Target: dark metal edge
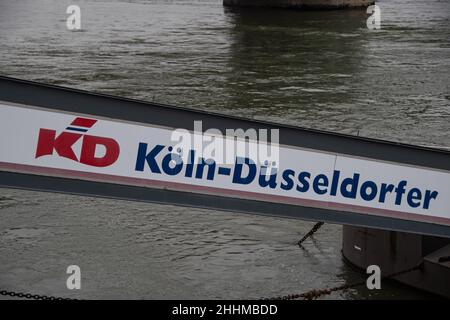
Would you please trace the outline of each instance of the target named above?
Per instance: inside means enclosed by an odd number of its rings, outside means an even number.
[[[241,199],[194,193],[115,184],[54,177],[39,176],[38,180],[35,175],[19,173],[0,172],[0,187],[43,191],[88,196],[166,204],[170,203],[181,206],[237,212],[271,216],[282,218],[293,218],[314,221],[322,221],[337,224],[360,226],[376,226],[380,229],[446,237],[450,237],[450,226],[446,226],[398,219],[361,214],[325,209],[304,207],[293,205]]]
[[[166,105],[124,98],[35,82],[0,76],[0,100],[77,113],[81,113],[169,127],[193,130],[193,121],[198,120],[203,120],[203,129],[216,128],[224,131],[228,128],[241,128],[245,130],[249,128],[264,129],[280,129],[280,143],[288,145],[335,153],[381,160],[445,170],[450,170],[450,151],[368,138],[304,128],[257,120],[253,120],[187,108]]]

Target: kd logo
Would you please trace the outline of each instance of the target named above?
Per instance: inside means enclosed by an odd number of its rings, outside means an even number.
[[[67,18],[66,26],[67,25],[67,30],[80,30],[81,28],[81,11],[79,6],[77,5],[71,5],[67,7],[66,12],[66,13],[71,15]]]
[[[55,150],[59,156],[88,165],[98,167],[105,167],[114,163],[118,158],[120,151],[119,145],[114,139],[72,132],[62,132],[57,136],[55,130],[45,129],[40,128],[38,141],[35,158],[47,155],[52,155]],[[77,117],[66,130],[78,132],[87,132],[98,120]],[[74,152],[73,147],[78,140],[82,139],[81,150],[79,157]],[[98,156],[98,151],[100,145],[104,152],[103,156]]]
[[[66,283],[67,289],[71,290],[76,289],[78,290],[81,289],[81,271],[79,266],[75,265],[71,265],[67,267],[66,273],[71,275],[67,279]]]
[[[367,14],[371,14],[370,18],[369,16],[366,23],[369,30],[380,29],[381,29],[381,10],[379,6],[377,5],[372,5],[367,8]]]
[[[367,288],[370,290],[377,289],[381,289],[381,271],[379,266],[375,265],[370,265],[369,267],[368,265],[366,272],[367,274],[371,274],[368,278],[366,282]]]

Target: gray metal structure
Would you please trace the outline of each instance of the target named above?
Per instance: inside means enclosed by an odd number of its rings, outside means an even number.
[[[193,130],[194,120],[202,120],[204,130],[215,128],[224,131],[231,128],[279,129],[281,144],[384,161],[427,167],[450,171],[450,152],[448,151],[328,132],[222,115],[214,113],[111,96],[6,77],[0,77],[0,101],[15,103],[75,113],[79,113],[162,126]],[[450,226],[353,213],[294,205],[216,196],[204,194],[129,186],[114,184],[10,172],[0,170],[0,187],[27,189],[130,200],[163,203],[240,212],[335,223],[439,236],[450,237]]]

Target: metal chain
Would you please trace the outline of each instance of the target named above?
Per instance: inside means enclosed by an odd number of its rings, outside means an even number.
[[[302,243],[320,229],[324,223],[325,222],[317,222],[313,227],[302,239],[298,241],[298,245],[301,249],[302,247]]]
[[[339,286],[331,288],[319,289],[315,289],[299,294],[294,294],[288,295],[269,298],[262,298],[262,300],[293,300],[301,298],[305,300],[309,300],[316,299],[323,295],[331,294],[333,292],[345,290],[363,285],[367,282],[365,281]],[[21,298],[39,300],[78,300],[78,299],[58,297],[17,292],[2,290],[0,290],[0,295]],[[387,279],[391,278],[414,271],[422,269],[423,265],[423,261],[417,265],[413,267],[397,272],[396,272],[381,278],[383,279]]]
[[[329,288],[321,289],[315,289],[299,294],[294,294],[269,298],[263,298],[263,300],[293,300],[301,298],[305,300],[311,300],[316,299],[323,295],[331,294],[333,292],[345,290],[356,287],[366,284],[366,281],[356,283]],[[423,261],[417,265],[413,267],[397,272],[387,275],[381,279],[387,279],[395,277],[399,275],[405,274],[413,271],[422,269],[423,265]]]
[[[78,300],[76,299],[59,297],[51,296],[41,295],[26,293],[17,292],[2,290],[0,290],[0,295],[21,298],[39,300]]]

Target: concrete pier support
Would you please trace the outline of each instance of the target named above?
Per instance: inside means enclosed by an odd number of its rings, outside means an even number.
[[[223,4],[226,6],[247,6],[270,7],[292,8],[315,9],[332,9],[351,8],[366,7],[374,3],[374,0],[223,0]]]
[[[346,260],[355,266],[364,270],[370,265],[378,265],[381,269],[382,276],[401,271],[415,266],[420,263],[423,263],[422,269],[395,277],[395,280],[404,284],[448,298],[450,298],[450,238],[441,238],[401,232],[379,230],[367,228],[350,226],[343,226],[343,248],[342,252]]]

